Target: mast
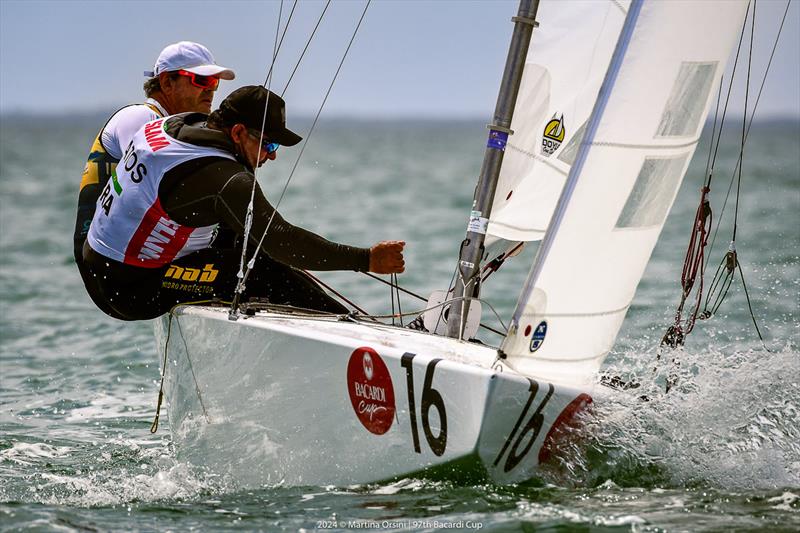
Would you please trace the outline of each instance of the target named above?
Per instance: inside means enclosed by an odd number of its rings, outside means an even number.
[[[540,0],[520,0],[517,16],[511,19],[515,24],[495,109],[493,123],[487,126],[490,130],[480,175],[475,191],[466,237],[461,246],[457,270],[459,274],[455,282],[454,295],[457,299],[451,304],[447,327],[447,336],[461,338],[470,303],[465,297],[473,295],[480,268],[480,262],[484,253],[484,241],[507,140],[513,132],[510,128],[529,46],[533,30],[538,24],[535,19]]]

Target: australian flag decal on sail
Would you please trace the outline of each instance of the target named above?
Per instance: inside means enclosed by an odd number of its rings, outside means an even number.
[[[533,333],[530,345],[530,352],[535,352],[540,348],[544,341],[547,331],[547,321],[541,321],[537,326]]]
[[[500,131],[494,130],[490,130],[489,136],[488,138],[487,147],[497,149],[504,152],[508,137],[508,133]]]

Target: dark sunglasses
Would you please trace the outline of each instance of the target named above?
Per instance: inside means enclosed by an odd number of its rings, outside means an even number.
[[[249,135],[256,139],[260,139],[262,149],[268,154],[272,154],[277,151],[280,146],[280,143],[270,141],[262,136],[259,132],[255,132],[252,130],[248,129]]]
[[[216,76],[203,76],[184,70],[178,70],[177,73],[182,76],[190,77],[191,84],[199,88],[206,89],[216,90],[219,84],[220,79]]]

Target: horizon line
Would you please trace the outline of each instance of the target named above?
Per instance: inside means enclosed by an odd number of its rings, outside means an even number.
[[[385,120],[421,120],[444,121],[450,120],[465,121],[481,121],[490,120],[491,116],[475,113],[437,113],[411,112],[403,114],[399,113],[345,112],[337,111],[327,115],[321,115],[328,120],[347,120],[362,121]],[[53,118],[57,119],[78,118],[91,118],[108,115],[109,117],[120,108],[79,109],[70,111],[46,110],[41,111],[26,109],[0,110],[0,119],[27,118]],[[754,122],[765,121],[800,121],[800,112],[790,112],[782,113],[776,112],[754,116]],[[308,121],[314,118],[315,113],[297,113],[293,119],[300,121]],[[742,112],[733,112],[728,114],[729,119],[740,119],[744,116]],[[715,118],[709,115],[705,122],[712,122]]]

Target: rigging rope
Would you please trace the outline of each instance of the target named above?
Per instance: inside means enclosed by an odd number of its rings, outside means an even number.
[[[298,0],[294,0],[293,4],[279,42],[278,39],[277,34],[280,28],[280,22],[282,18],[283,0],[281,0],[279,11],[278,24],[273,52],[273,57],[263,86],[270,89],[274,66],[276,62],[278,53],[279,53],[281,47],[296,7],[298,3]]]
[[[713,215],[708,197],[710,190],[722,133],[735,77],[736,70],[747,23],[746,15],[739,41],[724,106],[719,131],[716,130],[717,118],[722,90],[722,79],[721,77],[716,107],[714,125],[712,129],[712,141],[709,147],[709,156],[699,204],[696,212],[681,274],[681,297],[674,318],[674,322],[666,331],[661,341],[661,346],[675,347],[683,345],[685,338],[693,329],[697,319],[702,297],[704,270],[705,264],[704,257],[710,225],[713,219]],[[685,304],[693,290],[699,273],[700,283],[696,294],[695,305],[687,318],[683,318]],[[750,10],[750,5],[748,5],[748,15]]]
[[[427,299],[417,294],[402,287],[398,284],[394,286],[398,290],[418,299],[418,300],[427,302]],[[482,328],[502,336],[506,336],[506,334],[482,323],[478,325]],[[388,285],[392,285],[392,283],[370,273],[364,272],[364,274],[373,279]],[[428,310],[441,307],[455,300],[451,298],[446,300],[442,304],[429,308],[425,309],[421,312],[423,313]],[[505,330],[507,329],[498,315],[498,319]],[[455,278],[455,272],[454,272],[450,282],[451,287],[453,281]],[[403,316],[409,316],[414,313],[404,313]],[[409,328],[412,323],[417,321],[416,319],[409,323]],[[420,319],[422,318],[421,314],[415,318]],[[373,315],[369,315],[378,318],[381,316]],[[440,320],[441,318],[444,313],[440,313]]]
[[[258,165],[253,170],[254,178],[250,198],[246,212],[239,269],[237,273],[237,284],[234,291],[233,303],[229,317],[233,319],[238,300],[245,287],[245,264],[250,231],[252,227],[254,208],[254,197],[256,188]],[[292,18],[298,0],[295,0],[286,23],[283,33],[279,41],[278,36],[281,24],[283,7],[283,0],[281,0],[279,7],[278,21],[276,29],[271,62],[264,85],[269,92],[272,78],[273,69],[285,35]],[[263,137],[263,132],[268,112],[268,97],[264,108],[257,152],[256,162],[260,161]]]
[[[347,298],[342,294],[329,285],[325,283],[319,278],[315,276],[306,270],[302,270],[306,275],[325,288],[331,292],[344,301],[359,312],[366,316],[370,314],[358,306],[353,302]]]
[[[761,97],[771,66],[785,22],[791,2],[791,0],[787,0],[786,6],[772,49],[759,90],[748,124],[745,138],[745,142],[749,138],[749,134]],[[729,185],[720,214],[724,214],[738,169],[742,162],[740,157],[734,168]],[[713,249],[722,220],[722,216],[720,216],[711,241],[709,252]]]
[[[697,319],[702,296],[704,271],[706,263],[704,259],[709,229],[713,216],[708,196],[710,190],[725,120],[732,92],[739,57],[746,29],[751,4],[748,4],[748,10],[742,27],[720,122],[719,130],[716,130],[716,122],[723,85],[721,76],[716,108],[714,124],[704,180],[699,204],[696,213],[681,275],[681,283],[682,291],[680,301],[674,317],[674,323],[668,328],[659,345],[673,348],[683,345],[685,338],[692,330]],[[698,274],[700,274],[700,285],[697,292],[695,305],[689,316],[684,320],[683,315],[684,307],[693,289]]]
[[[400,325],[402,327],[404,327],[403,319],[403,315],[400,301],[399,282],[398,277],[396,273],[393,273],[392,276],[396,294]]]
[[[480,284],[484,283],[490,275],[499,270],[506,260],[516,255],[516,253],[524,246],[525,242],[519,242],[513,247],[497,256],[491,261],[483,266],[481,273]]]
[[[392,324],[395,325],[395,295],[397,299],[397,304],[398,314],[396,315],[398,318],[400,323],[400,327],[404,327],[403,320],[403,314],[401,309],[400,300],[399,282],[395,273],[391,273],[390,276],[390,295],[392,311]]]
[[[702,244],[698,253],[695,250],[699,241],[695,240],[701,209],[705,211],[707,206],[707,216],[711,219],[711,211],[707,198],[709,192],[726,113],[747,23],[747,16],[740,37],[719,131],[716,131],[716,114],[712,136],[712,142],[706,167],[706,178],[701,197],[701,203],[696,217],[684,266],[684,275],[690,262],[695,270],[699,267],[700,283],[697,294],[697,303],[684,325],[681,320],[683,307],[694,282],[692,276],[689,277],[690,283],[685,285],[682,275],[682,286],[684,290],[675,318],[675,324],[668,329],[660,344],[672,347],[682,345],[685,337],[692,330],[697,319],[707,319],[716,314],[726,296],[734,278],[735,270],[738,268],[749,310],[756,332],[765,350],[769,351],[764,341],[753,310],[735,244],[738,224],[739,203],[742,177],[744,150],[749,134],[784,26],[791,0],[787,0],[785,9],[755,101],[748,117],[748,108],[757,0],[752,3],[752,13],[747,72],[740,149],[717,223],[714,229],[708,253],[704,252],[711,223],[703,224]],[[703,290],[703,277],[715,243],[734,183],[737,185],[732,237],[727,251],[719,263],[706,295],[702,313],[698,312]],[[702,264],[697,266],[698,257],[697,253]],[[719,96],[716,110],[719,111]],[[751,9],[748,4],[748,16]],[[716,133],[716,142],[713,140]]]
[[[307,50],[318,28],[321,23],[324,16],[332,0],[328,0],[325,5],[309,38],[306,43],[304,48],[299,58],[296,63],[294,68],[289,78],[280,95],[282,97],[283,97],[291,82],[301,62],[304,57]]]
[[[420,310],[403,313],[403,316],[418,316],[427,312],[438,308],[442,308],[453,303],[454,302],[467,299],[473,301],[477,301],[487,305],[493,313],[503,329],[506,331],[502,332],[487,326],[481,324],[481,327],[502,336],[506,335],[508,329],[496,309],[487,301],[480,298],[472,297],[461,297],[455,296],[429,307]],[[389,315],[369,315],[365,318],[383,318],[387,319],[392,318],[394,314]]]
[[[235,291],[229,317],[233,320],[237,315],[237,306],[250,272],[254,266],[258,253],[271,226],[279,206],[283,199],[315,128],[320,115],[323,109],[361,25],[371,0],[367,0],[366,4],[335,73],[313,121],[310,129],[304,141],[276,204],[258,243],[240,278]],[[243,240],[243,253],[246,253],[246,248],[249,235],[248,231]],[[264,122],[266,119],[267,109],[265,105]],[[252,216],[250,207],[247,212]],[[262,139],[263,137],[263,122],[262,124]],[[260,146],[258,158],[260,161]],[[276,51],[275,58],[278,56]],[[272,65],[269,70],[272,71]]]
[[[759,338],[765,350],[769,351],[765,343],[753,311],[742,268],[735,245],[738,226],[739,206],[743,168],[743,159],[746,140],[755,110],[755,105],[751,114],[750,123],[748,124],[747,116],[754,37],[755,19],[755,7],[757,0],[754,0],[754,7],[750,39],[750,53],[748,62],[747,79],[745,90],[744,111],[743,115],[740,150],[734,174],[737,182],[732,236],[727,253],[723,257],[717,268],[711,288],[707,296],[704,311],[700,318],[709,318],[714,315],[721,305],[726,296],[738,269],[748,305],[749,312]],[[732,181],[727,193],[731,193]],[[713,298],[710,310],[708,305]]]

